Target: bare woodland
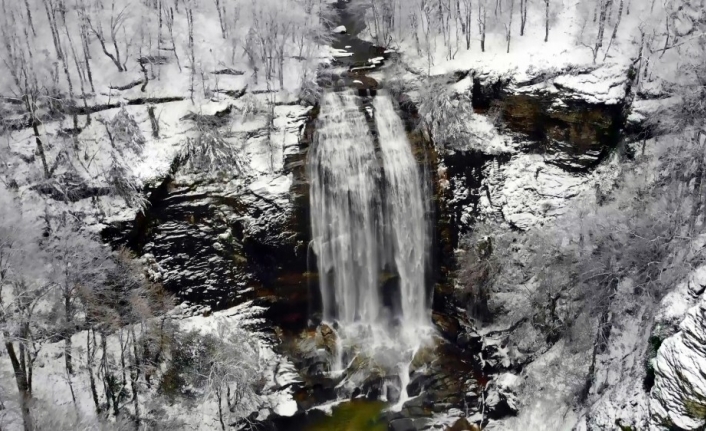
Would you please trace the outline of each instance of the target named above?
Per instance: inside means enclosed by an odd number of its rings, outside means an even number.
[[[273,95],[287,87],[288,92],[312,80],[322,45],[328,41],[329,6],[316,0],[259,1],[239,0],[147,0],[130,2],[119,0],[2,0],[0,7],[1,128],[8,140],[31,136],[33,149],[26,160],[33,167],[27,181],[16,177],[9,153],[1,155],[0,182],[0,326],[4,356],[11,363],[14,383],[0,392],[0,430],[13,423],[27,431],[50,429],[159,429],[180,424],[163,418],[151,405],[156,398],[191,406],[209,403],[214,407],[213,420],[224,430],[257,408],[262,384],[257,333],[219,324],[213,335],[205,337],[196,330],[182,330],[170,314],[176,304],[159,284],[149,280],[141,263],[126,250],[113,250],[70,209],[71,202],[106,196],[138,211],[147,205],[141,181],[133,174],[130,163],[142,155],[146,140],[163,137],[160,102],[189,99],[198,113],[200,104],[221,94],[221,77],[245,75],[256,87],[266,87]],[[199,113],[191,137],[184,137],[183,157],[195,171],[239,172],[239,159],[231,135],[227,139]],[[72,401],[60,412],[35,396],[35,371],[40,352],[56,342],[64,346],[53,367],[61,367]],[[130,92],[133,102],[150,117],[151,134],[143,133],[135,118],[136,108],[127,109],[120,93]],[[268,106],[242,112],[241,121],[252,121],[252,115],[269,116],[265,127],[272,128],[275,97]],[[87,419],[78,397],[88,387],[96,422]],[[35,193],[46,201],[26,203],[17,193]],[[204,37],[215,26],[216,56]],[[176,87],[178,96],[163,98],[159,92]]]

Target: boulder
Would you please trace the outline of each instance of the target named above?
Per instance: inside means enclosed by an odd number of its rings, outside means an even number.
[[[389,431],[418,431],[413,420],[409,418],[401,418],[392,421],[389,423],[388,428]]]
[[[706,298],[702,297],[700,303],[690,309],[676,334],[666,339],[659,348],[656,358],[651,361],[655,376],[655,382],[650,394],[650,407],[655,425],[666,425],[682,430],[692,430],[703,429],[706,424],[706,376],[703,371],[706,367]]]
[[[449,431],[479,431],[482,429],[476,424],[472,424],[465,418],[459,418],[451,427],[446,430]]]
[[[520,378],[513,374],[509,373],[505,373],[498,376],[490,382],[485,400],[489,418],[500,418],[517,414],[518,410],[518,401],[516,392],[520,382]]]
[[[316,343],[318,348],[324,348],[331,357],[335,357],[337,352],[338,336],[335,330],[324,322],[319,327],[317,331],[316,338]]]

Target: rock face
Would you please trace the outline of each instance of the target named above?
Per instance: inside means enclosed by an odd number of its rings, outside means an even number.
[[[295,178],[299,165],[291,162],[292,154],[299,151],[300,133],[308,117],[309,108],[284,106],[277,108],[275,122],[281,131],[276,145],[281,146],[282,161],[262,160],[267,151],[264,132],[258,128],[244,132],[242,146],[251,168],[240,174],[214,176],[187,172],[177,164],[173,165],[172,173],[150,194],[150,206],[134,220],[115,223],[103,231],[104,237],[116,245],[128,245],[147,260],[155,278],[161,282],[183,302],[215,309],[222,309],[249,299],[257,298],[268,304],[273,297],[300,298],[300,306],[281,314],[282,309],[267,311],[301,323],[306,319],[307,303],[305,230],[300,227],[300,208]],[[285,294],[276,294],[276,289],[289,291]],[[263,286],[255,291],[252,286]]]
[[[706,368],[706,298],[702,296],[697,304],[690,309],[681,323],[677,333],[663,341],[652,364],[655,375],[654,385],[650,394],[650,403],[653,425],[671,429],[693,430],[702,429],[706,423]],[[706,284],[705,271],[697,271],[695,283],[689,283],[688,295],[701,295]]]
[[[523,230],[561,213],[567,201],[591,187],[594,169],[619,145],[625,122],[626,100],[631,89],[627,71],[606,71],[602,69],[569,70],[518,79],[488,75],[475,71],[456,75],[457,86],[468,87],[475,112],[491,120],[498,138],[484,138],[489,143],[469,143],[466,148],[459,144],[440,155],[449,189],[448,207],[455,245],[457,237],[469,231],[478,219],[495,220]],[[471,84],[460,85],[469,79]]]

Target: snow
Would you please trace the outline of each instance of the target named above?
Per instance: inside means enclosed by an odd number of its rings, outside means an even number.
[[[689,310],[696,305],[706,287],[706,266],[701,266],[693,271],[685,281],[679,284],[663,298],[657,315],[655,320],[663,325],[677,326],[681,320],[683,320]]]
[[[345,26],[341,25],[336,27],[332,30],[333,33],[338,34],[342,34],[347,33],[347,29]]]
[[[248,29],[249,8],[272,6],[272,2],[242,2],[241,19],[227,38],[223,38],[214,6],[194,1],[195,63],[188,61],[188,33],[184,9],[176,8],[174,25],[175,47],[181,59],[181,71],[174,56],[166,29],[157,36],[157,15],[147,2],[116,0],[116,9],[130,6],[124,35],[135,38],[125,72],[119,72],[91,36],[92,65],[95,90],[86,97],[89,108],[110,105],[89,117],[78,115],[79,134],[67,135],[63,130],[74,127],[70,118],[43,121],[39,129],[50,165],[58,159],[54,179],[70,173],[91,188],[100,189],[108,186],[106,175],[115,154],[137,186],[158,186],[170,172],[173,162],[184,150],[186,141],[199,133],[196,122],[188,119],[187,114],[214,115],[230,110],[221,132],[243,160],[243,173],[179,172],[175,177],[174,188],[194,186],[182,194],[194,198],[196,191],[239,197],[246,205],[245,215],[240,213],[246,236],[289,214],[293,177],[285,170],[285,157],[299,151],[300,130],[311,107],[297,105],[301,83],[314,79],[317,66],[330,62],[334,54],[328,47],[306,46],[301,53],[289,41],[285,51],[284,80],[281,87],[276,78],[267,83],[261,70],[258,80],[241,47]],[[16,193],[28,209],[27,224],[44,216],[58,217],[66,214],[81,220],[88,231],[98,234],[108,223],[134,220],[139,209],[112,195],[89,197],[72,202],[51,199],[35,190],[35,185],[49,183],[42,178],[33,132],[30,128],[4,133],[0,141],[0,184],[17,183]],[[40,352],[35,368],[34,385],[38,417],[46,405],[57,418],[74,411],[63,365],[63,343],[47,343]],[[273,351],[273,339],[259,339],[261,373],[267,379],[259,411],[274,411],[281,415],[293,415],[298,409],[289,386],[301,381],[293,364]],[[204,317],[190,306],[180,305],[173,313],[181,329],[213,333],[220,322],[251,331],[261,310],[249,303]],[[57,92],[69,94],[64,74],[53,79],[53,42],[43,9],[33,14],[37,31],[37,40],[31,40],[39,82],[56,86]],[[18,430],[22,423],[16,405],[17,393],[7,355],[0,355],[0,422],[3,429]],[[85,366],[86,332],[79,332],[73,338],[75,362],[82,365],[73,379],[78,413],[87,420],[96,418]],[[133,118],[145,142],[141,151],[113,149],[105,126],[123,109]],[[183,420],[191,430],[219,429],[214,402],[206,401],[193,410],[184,405],[160,402],[168,417]],[[149,84],[124,90],[113,89],[144,79],[136,59],[138,55],[167,55],[167,64],[148,66]],[[143,257],[156,281],[169,276],[167,265],[148,253]],[[293,22],[306,16],[299,1],[276,2],[275,9],[288,5],[288,18]],[[78,40],[79,23],[73,6],[66,15],[67,30]],[[10,73],[1,73],[0,95],[16,94]],[[159,396],[147,391],[139,399],[143,413],[151,410],[149,404]],[[154,138],[148,107],[153,107],[160,134]],[[141,100],[167,97],[183,99],[141,105]],[[5,116],[6,99],[1,99],[0,116],[20,118],[17,112]],[[70,63],[74,96],[78,90],[78,77]],[[117,336],[108,338],[109,350],[115,353],[118,348]],[[274,116],[271,129],[266,127],[267,114],[272,103]],[[225,234],[212,236],[215,242],[229,240]],[[100,10],[105,27],[110,9]],[[253,286],[231,286],[234,290],[249,291]],[[243,113],[253,106],[258,108],[252,116]],[[296,29],[317,31],[298,24]],[[172,271],[190,273],[190,267]],[[195,77],[191,93],[191,69]],[[157,38],[163,46],[157,52]],[[198,233],[206,235],[206,226]],[[42,2],[29,2],[40,7]],[[67,44],[62,28],[62,41]],[[204,197],[200,202],[211,203]]]
[[[566,70],[570,68],[593,66],[592,51],[586,46],[581,46],[581,38],[584,31],[583,17],[590,15],[582,9],[586,3],[578,0],[566,0],[560,7],[555,4],[551,13],[553,15],[548,42],[544,42],[544,7],[529,7],[528,20],[524,36],[513,34],[510,46],[510,52],[506,54],[507,44],[502,23],[488,29],[485,52],[481,52],[478,35],[474,35],[471,46],[467,51],[464,40],[455,56],[449,59],[440,40],[435,44],[439,47],[433,54],[432,75],[444,75],[459,71],[473,70],[496,76],[511,76],[515,82],[527,81],[541,72]],[[629,59],[638,53],[640,33],[637,29],[644,17],[638,4],[632,4],[631,15],[623,17],[617,39],[613,44],[605,63],[627,70]],[[409,62],[417,69],[424,70],[428,68],[427,59],[422,55]],[[400,44],[407,57],[413,57],[416,51],[410,39]],[[487,19],[491,25],[492,16]]]
[[[337,58],[352,57],[354,53],[345,50],[343,49],[332,49],[332,56]]]
[[[495,163],[486,167],[484,182],[490,194],[490,201],[487,195],[481,194],[481,211],[487,218],[494,218],[500,213],[503,219],[523,230],[549,219],[554,218],[564,213],[572,200],[590,188],[591,176],[571,174],[553,165],[545,163],[543,156],[534,154],[519,154],[512,157],[508,163],[502,164]]]
[[[706,298],[702,297],[697,305],[691,308],[680,325],[678,333],[666,339],[662,344],[653,363],[655,374],[655,384],[650,394],[650,404],[655,424],[670,423],[684,430],[693,430],[702,429],[706,422],[701,412],[705,408],[704,401],[706,397],[706,377],[703,372],[706,367]]]
[[[571,352],[563,340],[556,344],[548,351],[533,361],[524,369],[521,377],[523,381],[523,389],[529,396],[520,397],[528,404],[521,406],[518,417],[504,421],[492,422],[484,429],[491,431],[511,431],[542,430],[571,431],[576,422],[577,418],[571,407],[564,402],[566,391],[572,389],[566,386],[572,382],[567,377],[579,370],[588,368],[586,352]]]
[[[67,410],[72,408],[72,399],[65,372],[63,360],[57,360],[63,354],[63,343],[53,343],[43,346],[34,369],[34,395],[42,405],[56,406]],[[261,367],[264,376],[269,376],[261,408],[269,408],[283,416],[291,416],[297,412],[297,403],[293,400],[290,388],[281,389],[284,385],[274,383],[273,369],[277,368],[294,369],[290,363],[273,351],[271,342],[266,339],[259,339]],[[237,307],[207,316],[179,317],[180,311],[189,312],[179,306],[173,313],[180,330],[197,330],[203,333],[217,333],[219,324],[224,323],[231,327],[248,328],[259,323],[258,315],[263,309],[247,302]],[[163,405],[171,418],[183,421],[190,429],[207,431],[218,428],[217,409],[215,402],[201,400],[195,410],[179,403],[171,405],[167,402]],[[72,379],[80,413],[82,417],[89,419],[95,416],[87,374],[85,367],[80,367]],[[0,381],[0,388],[3,394],[14,394],[7,400],[3,399],[8,409],[2,412],[2,419],[16,413],[14,379],[9,378],[11,370],[8,358],[4,355],[0,360],[0,375],[4,377]],[[80,332],[72,337],[74,349],[74,361],[78,364],[85,364],[86,332]],[[117,336],[113,335],[108,338],[109,350],[116,355],[120,348]],[[148,403],[150,398],[159,395],[148,391],[140,399],[142,403]],[[13,431],[21,428],[15,428],[11,425],[8,429]],[[146,411],[142,405],[142,412]]]

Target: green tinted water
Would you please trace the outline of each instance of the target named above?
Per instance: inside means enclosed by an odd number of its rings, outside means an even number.
[[[378,401],[354,400],[343,403],[333,408],[332,415],[308,427],[306,431],[387,431],[387,424],[380,420],[380,414],[386,404]]]

